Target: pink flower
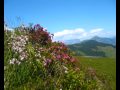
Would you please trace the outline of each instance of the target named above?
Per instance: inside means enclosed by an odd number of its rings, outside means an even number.
[[[73,58],[69,61],[74,62],[77,60],[74,58]]]
[[[47,66],[47,64],[48,63],[44,62],[44,66]]]
[[[47,28],[43,28],[43,31],[47,31]]]
[[[56,56],[57,59],[61,59],[61,56],[59,55]]]
[[[53,61],[50,59],[45,60],[49,63],[51,63]]]
[[[69,58],[68,54],[63,54],[63,58],[65,59],[69,59],[70,57]]]
[[[44,64],[44,66],[46,66],[53,61],[51,59],[47,59],[43,62]]]

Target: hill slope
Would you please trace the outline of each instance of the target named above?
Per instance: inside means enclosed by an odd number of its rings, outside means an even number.
[[[104,43],[109,44],[116,45],[116,37],[110,38],[104,38],[96,36],[90,39],[93,40]]]
[[[112,58],[105,58],[107,57],[103,58],[92,58],[88,57],[90,58],[79,56],[75,57],[79,59],[79,63],[80,63],[85,67],[89,68],[90,67],[94,68],[96,70],[96,74],[99,76],[101,76],[98,78],[107,80],[110,84],[110,87],[111,85],[112,89],[107,89],[110,90],[116,90],[116,60]],[[101,77],[102,76],[100,75],[105,75],[105,77]],[[109,87],[108,85],[107,87]]]
[[[116,51],[116,50],[115,46],[111,45],[112,44],[107,44],[95,41],[96,40],[87,40],[80,43],[71,45],[69,45],[67,46],[71,49],[70,50],[74,51],[76,55],[87,56],[93,56],[108,57],[115,57]]]

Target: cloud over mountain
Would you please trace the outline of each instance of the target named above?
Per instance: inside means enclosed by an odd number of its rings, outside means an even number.
[[[54,33],[54,39],[52,40],[57,41],[59,41],[57,40],[61,41],[73,39],[79,39],[83,40],[88,39],[94,36],[107,37],[114,36],[115,34],[115,32],[109,31],[104,30],[103,28],[99,28],[93,29],[89,31],[84,30],[86,29],[81,28],[77,28],[72,30],[66,29],[59,32]]]

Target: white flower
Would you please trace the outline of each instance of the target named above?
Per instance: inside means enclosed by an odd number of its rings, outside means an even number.
[[[46,66],[47,65],[46,61],[43,61],[43,65]]]
[[[14,59],[10,60],[10,64],[15,64],[15,61],[18,59],[12,58]]]
[[[62,90],[61,88],[60,90]]]
[[[8,43],[9,46],[11,43]]]
[[[22,48],[18,48],[18,52],[20,53],[24,50]]]
[[[40,51],[37,52],[40,53]]]
[[[20,56],[20,59],[21,61],[24,60],[24,57]]]
[[[28,57],[27,52],[25,50],[25,46],[27,42],[28,38],[28,36],[21,35],[19,36],[15,35],[11,35],[12,41],[12,49],[14,52],[19,54],[19,59],[22,61]],[[10,64],[15,64],[15,63],[19,65],[21,62],[20,61],[16,61],[18,60],[14,58],[11,60],[10,59]]]
[[[41,57],[41,55],[39,54],[40,59]]]
[[[46,59],[44,55],[43,58],[44,62]]]
[[[16,63],[19,65],[22,63],[18,61]]]
[[[68,73],[67,69],[66,71],[65,69],[65,73]]]
[[[21,61],[25,59],[27,59],[27,57],[28,57],[26,52],[22,52],[22,54],[21,52],[19,57]]]
[[[37,57],[41,57],[41,54],[38,52],[38,53],[34,55]]]
[[[39,62],[39,59],[35,60],[38,62]]]
[[[64,66],[62,67],[66,70],[68,70],[68,68]]]
[[[10,64],[16,64],[20,65],[21,62],[14,58],[11,60],[10,59]]]

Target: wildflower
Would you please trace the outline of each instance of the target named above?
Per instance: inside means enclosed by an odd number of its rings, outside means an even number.
[[[76,67],[78,68],[75,68],[76,71],[80,71],[80,68]]]
[[[23,50],[22,48],[18,48],[18,50],[16,50],[20,53],[24,51]]]
[[[68,68],[64,66],[62,67],[66,70],[68,70]]]
[[[28,58],[27,52],[23,52],[25,51],[25,46],[28,40],[28,36],[24,36],[24,35],[17,36],[13,35],[14,36],[11,36],[13,40],[12,43],[12,49],[14,52],[19,54],[19,58],[21,61],[25,59],[27,59],[27,56]],[[10,60],[10,64],[18,63],[16,64],[20,65],[18,64],[22,63],[14,59],[12,60]]]
[[[48,64],[52,62],[51,59],[47,59],[44,61]]]
[[[43,65],[46,66],[47,66],[47,64],[44,60],[43,62]]]
[[[70,57],[69,58],[68,54],[63,54],[63,58],[65,59],[69,59]]]
[[[21,61],[25,58],[24,57],[23,58],[20,54],[20,59]]]
[[[43,62],[44,66],[46,66],[53,61],[50,59],[45,59]]]
[[[43,28],[43,31],[47,31],[47,28]]]
[[[10,60],[10,64],[18,64],[18,65],[22,62],[19,62],[16,58],[12,58],[14,59]]]
[[[50,63],[53,61],[51,59],[47,59],[47,62]]]
[[[8,43],[8,45],[11,45],[11,43]]]
[[[57,55],[56,58],[59,59],[62,57],[59,55]]]
[[[97,75],[96,74],[96,72],[93,68],[89,67],[91,68],[88,68],[88,73],[93,76]]]
[[[16,60],[14,57],[11,61],[10,59],[10,64],[14,64]]]
[[[43,56],[43,60],[45,61],[45,56]]]
[[[39,59],[35,60],[38,62],[39,62]]]
[[[39,50],[37,54],[35,54],[36,57],[40,57],[41,59],[41,55]]]
[[[66,71],[65,69],[65,73],[68,73],[67,69]]]
[[[75,62],[76,60],[77,59],[73,58],[72,57],[71,62]]]
[[[22,52],[22,54],[21,52],[19,57],[21,61],[25,59],[27,59],[27,57],[28,57],[26,52]]]
[[[16,61],[16,64],[20,65],[22,63],[20,61]]]

